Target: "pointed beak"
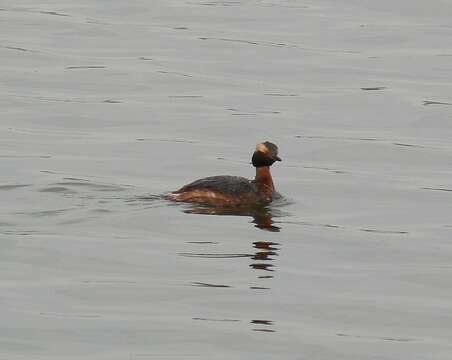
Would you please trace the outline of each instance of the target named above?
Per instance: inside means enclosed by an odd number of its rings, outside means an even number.
[[[276,161],[282,161],[280,157],[276,155],[274,157],[275,162]]]

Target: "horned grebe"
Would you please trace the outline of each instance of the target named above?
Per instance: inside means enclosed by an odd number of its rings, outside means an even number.
[[[216,206],[221,207],[229,207],[248,206],[256,204],[267,204],[271,202],[276,194],[270,171],[270,166],[276,161],[281,161],[278,155],[278,149],[276,145],[267,141],[256,145],[256,149],[252,157],[252,163],[256,170],[256,175],[254,180],[249,180],[243,177],[231,176],[225,175],[208,177],[197,180],[184,186],[180,189],[169,194],[168,198],[175,201],[191,202]]]

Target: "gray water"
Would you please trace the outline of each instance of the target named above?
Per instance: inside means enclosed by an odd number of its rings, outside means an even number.
[[[3,0],[0,4],[0,245],[0,359],[360,359],[450,359],[452,328],[452,217],[452,45],[451,1],[212,0],[58,1]],[[164,201],[160,195],[202,176],[225,174],[253,177],[250,157],[256,143],[267,139],[278,144],[283,162],[272,166],[275,185],[286,199],[260,214],[211,214]]]

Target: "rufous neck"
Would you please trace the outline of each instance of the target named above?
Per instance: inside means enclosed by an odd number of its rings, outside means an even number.
[[[256,171],[255,182],[258,187],[260,191],[267,193],[273,193],[274,189],[274,186],[269,166],[264,166],[262,167],[256,167]]]

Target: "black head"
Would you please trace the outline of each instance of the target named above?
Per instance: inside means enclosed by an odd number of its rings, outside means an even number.
[[[266,141],[267,142],[260,143],[256,145],[256,149],[252,157],[252,163],[254,167],[270,166],[276,161],[281,161],[278,155],[278,149],[276,145],[270,142]]]

